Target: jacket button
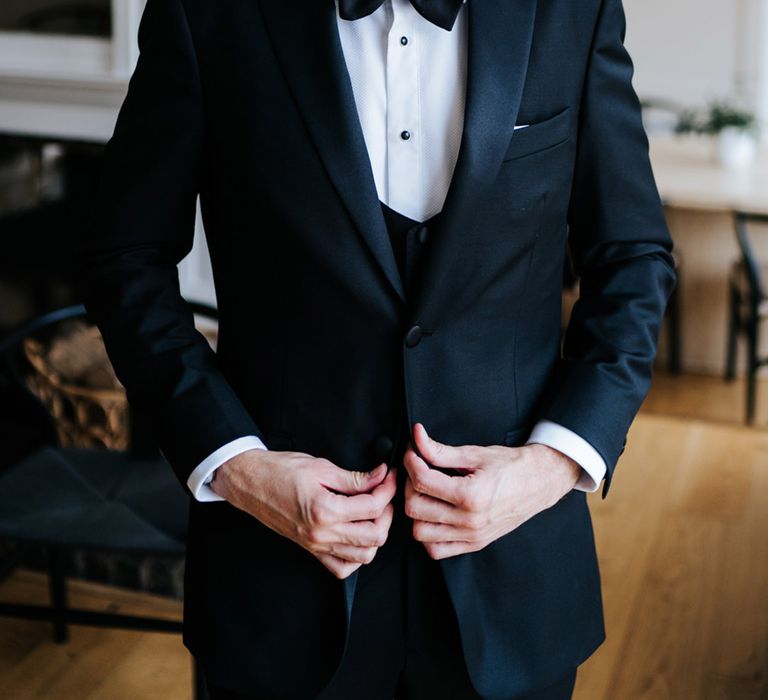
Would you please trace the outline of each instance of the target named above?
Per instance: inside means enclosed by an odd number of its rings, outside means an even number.
[[[377,464],[387,460],[390,456],[394,447],[394,443],[390,437],[386,435],[378,435],[373,440],[371,444],[371,452],[373,459]]]
[[[407,347],[414,347],[419,344],[422,337],[422,329],[417,324],[410,329],[406,335],[405,339],[405,343]]]

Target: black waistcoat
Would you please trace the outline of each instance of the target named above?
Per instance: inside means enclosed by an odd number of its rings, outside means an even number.
[[[423,222],[416,221],[398,212],[381,202],[382,209],[389,237],[400,274],[404,284],[407,300],[418,275],[422,259],[429,249],[428,240],[437,234],[442,217],[440,212]],[[376,462],[386,460],[393,464],[401,462],[405,451],[409,434],[406,409],[403,404],[402,417],[393,442],[388,436],[379,436],[372,444],[372,460]],[[404,470],[400,470],[400,476],[404,477]]]
[[[412,287],[414,279],[418,273],[419,263],[424,253],[428,248],[427,241],[436,234],[441,220],[441,212],[423,222],[416,221],[392,209],[382,202],[381,205],[389,236],[400,274],[405,286],[407,296]]]

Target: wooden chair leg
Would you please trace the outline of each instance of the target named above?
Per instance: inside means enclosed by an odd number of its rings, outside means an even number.
[[[758,329],[758,320],[754,317],[749,320],[748,337],[748,363],[747,386],[747,424],[753,424],[755,416],[756,395],[757,383],[757,373],[759,368],[758,351],[759,336]]]
[[[61,644],[67,642],[69,638],[68,628],[63,614],[66,610],[67,602],[67,590],[64,553],[61,549],[53,547],[48,550],[49,564],[49,584],[50,602],[54,615],[52,626],[54,642]]]
[[[732,382],[735,378],[736,372],[737,343],[739,332],[739,316],[740,302],[737,291],[731,287],[729,291],[729,314],[727,344],[725,379]]]

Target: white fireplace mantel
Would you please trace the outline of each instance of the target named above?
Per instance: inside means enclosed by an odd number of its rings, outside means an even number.
[[[69,139],[83,141],[106,142],[112,134],[119,109],[127,90],[128,78],[108,75],[98,76],[35,74],[28,73],[20,74],[6,71],[0,74],[0,132],[54,139]]]
[[[0,31],[0,133],[103,142],[110,137],[138,55],[137,37],[138,25],[145,0],[111,0],[113,33],[111,38],[45,34],[17,31]]]

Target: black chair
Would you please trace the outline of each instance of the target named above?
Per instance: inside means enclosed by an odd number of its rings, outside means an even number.
[[[67,605],[66,560],[73,552],[82,550],[178,558],[184,558],[189,499],[167,463],[146,437],[135,435],[133,423],[129,450],[81,449],[59,447],[53,444],[51,425],[43,426],[40,432],[48,442],[0,471],[0,538],[17,544],[21,549],[42,548],[47,553],[50,599],[48,606],[0,603],[0,616],[52,621],[54,641],[65,643],[68,637],[68,624],[175,633],[180,633],[183,627],[179,621],[73,609]],[[17,382],[20,396],[26,394],[37,399],[26,387],[21,346],[25,338],[51,333],[59,323],[75,319],[88,319],[83,306],[72,306],[45,315],[23,325],[0,341],[0,359],[5,379]],[[201,700],[207,697],[202,676],[195,663],[193,670],[195,697]],[[191,303],[196,315],[215,321],[216,310],[204,305]]]
[[[760,357],[759,352],[760,326],[762,322],[768,318],[768,296],[766,286],[768,279],[768,263],[760,261],[755,252],[751,234],[754,224],[765,225],[768,233],[768,215],[738,211],[734,215],[735,230],[741,256],[731,267],[728,281],[729,313],[725,377],[729,382],[735,378],[738,338],[743,335],[747,342],[747,364],[746,421],[750,424],[754,423],[758,372],[761,366],[768,365],[768,356]]]

